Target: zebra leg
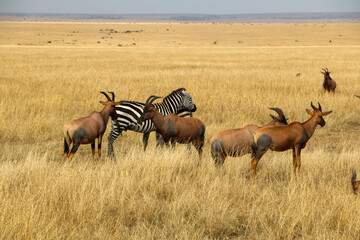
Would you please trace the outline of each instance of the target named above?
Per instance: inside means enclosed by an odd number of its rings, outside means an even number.
[[[157,130],[156,132],[156,147],[159,147],[159,145],[162,149],[164,146],[164,144],[165,142],[161,135]]]
[[[120,132],[114,131],[112,130],[114,129],[112,129],[108,137],[108,147],[107,156],[109,157],[113,157],[114,155],[113,143],[118,137],[121,133],[121,130]]]
[[[146,150],[147,146],[150,133],[151,132],[146,132],[148,133],[144,133],[143,136],[143,141],[142,139],[144,151]]]
[[[108,137],[108,147],[107,156],[110,157],[114,156],[113,143],[114,142],[116,138],[113,137],[112,132],[111,132]]]

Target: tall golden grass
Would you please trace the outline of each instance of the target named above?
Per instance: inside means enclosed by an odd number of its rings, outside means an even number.
[[[360,199],[352,193],[350,181],[352,167],[360,172],[359,134],[360,130],[360,99],[353,96],[360,93],[359,71],[360,67],[360,39],[359,24],[148,24],[11,23],[0,23],[0,160],[0,238],[47,239],[67,238],[74,239],[306,239],[358,239],[360,235]],[[197,152],[187,153],[185,146],[178,145],[175,149],[155,149],[155,139],[152,133],[147,152],[142,152],[141,135],[130,131],[124,132],[114,144],[116,157],[112,160],[104,157],[101,164],[91,157],[90,145],[81,146],[72,165],[60,163],[63,140],[62,125],[71,120],[101,109],[100,100],[104,100],[99,91],[114,90],[117,100],[145,101],[150,94],[163,96],[180,87],[185,87],[199,108],[194,115],[203,120],[207,127],[203,162],[197,168]],[[310,116],[305,113],[311,101],[321,103],[324,110],[333,110],[324,120],[328,123],[322,128],[318,127],[302,153],[302,177],[298,180],[292,176],[292,152],[267,152],[259,163],[256,183],[250,181],[250,156],[226,159],[224,167],[216,169],[210,155],[209,140],[216,131],[244,126],[251,123],[262,125],[270,120],[268,107],[281,107],[290,121],[305,121]],[[319,70],[327,66],[338,84],[335,94],[325,93],[322,88],[323,77]],[[103,33],[98,30],[112,28],[119,32],[102,39]],[[103,144],[104,153],[107,146],[108,127]],[[138,33],[120,33],[129,30],[145,30]]]

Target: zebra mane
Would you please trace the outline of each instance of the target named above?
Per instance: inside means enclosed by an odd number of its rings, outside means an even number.
[[[127,100],[122,100],[118,102],[121,104],[125,103],[129,103],[132,104],[130,103],[140,104],[144,104],[142,103],[137,101]]]
[[[187,91],[186,90],[185,88],[179,88],[179,89],[172,91],[170,94],[163,98],[163,100],[165,100],[176,94],[177,94],[183,91]]]

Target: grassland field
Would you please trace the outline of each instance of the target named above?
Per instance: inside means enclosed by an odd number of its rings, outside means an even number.
[[[360,197],[354,195],[350,186],[351,168],[360,172],[360,99],[353,96],[360,93],[360,23],[258,24],[96,23],[74,23],[0,22],[0,239],[360,239]],[[116,159],[108,159],[106,155],[109,126],[104,136],[102,162],[92,159],[90,145],[81,146],[72,165],[60,162],[63,145],[62,126],[69,121],[102,109],[100,91],[114,91],[118,100],[144,101],[152,94],[163,96],[180,87],[185,87],[198,107],[195,115],[206,123],[204,155],[200,168],[197,164],[198,157],[194,148],[189,156],[185,146],[179,145],[174,149],[155,149],[155,133],[151,134],[147,152],[142,151],[142,135],[131,131],[124,132],[114,143]],[[259,163],[256,181],[250,182],[250,156],[227,158],[223,167],[215,168],[210,153],[209,139],[219,130],[242,127],[251,123],[263,125],[271,120],[269,107],[280,107],[290,121],[306,121],[309,117],[306,111],[311,101],[321,103],[323,110],[333,110],[331,114],[325,117],[326,126],[318,127],[302,153],[301,179],[292,177],[292,151],[266,153]],[[326,66],[338,85],[335,94],[325,93],[322,88],[323,76],[320,72]]]

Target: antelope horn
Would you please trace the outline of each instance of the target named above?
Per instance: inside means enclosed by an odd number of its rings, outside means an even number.
[[[319,102],[318,103],[319,108],[318,108],[321,112],[322,110],[322,108]]]
[[[270,110],[273,110],[278,113],[279,116],[284,116],[284,115],[283,111],[279,108],[277,108],[269,107]]]
[[[321,69],[325,72],[327,71],[323,68]]]
[[[115,95],[113,91],[108,91],[112,96],[112,101],[115,101]]]
[[[151,95],[146,101],[145,105],[152,105],[153,101],[154,101],[159,98],[162,98],[159,96]]]
[[[360,98],[360,96],[358,95],[353,95],[355,96],[359,98]]]
[[[312,101],[311,100],[311,107],[315,110],[320,110],[318,109],[313,105]]]
[[[102,91],[99,92],[103,94],[106,96],[106,97],[108,101],[112,101],[106,92]]]
[[[329,72],[328,68],[325,68],[327,72]]]

